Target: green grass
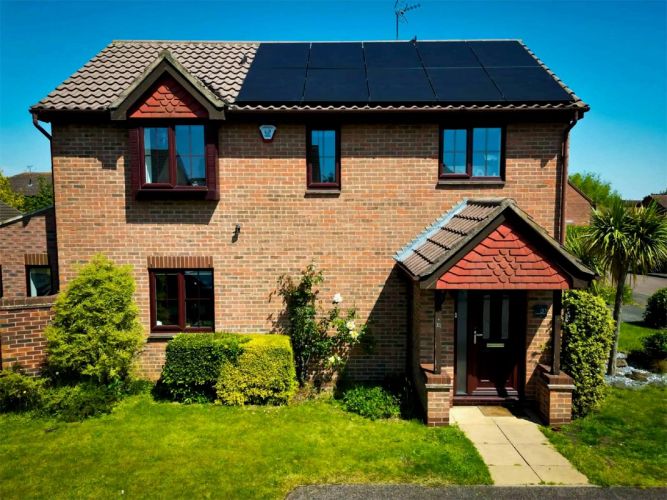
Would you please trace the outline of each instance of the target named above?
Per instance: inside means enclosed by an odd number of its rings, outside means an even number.
[[[565,426],[558,432],[547,429],[543,430],[555,447],[595,484],[606,486],[616,485],[646,487],[667,486],[667,396],[667,388],[650,386],[640,390],[622,389],[611,389],[600,410]]]
[[[208,405],[185,405],[155,402],[145,394],[128,398],[109,415],[73,424],[31,418],[26,415],[0,415],[0,498],[34,498],[109,497],[123,494],[129,497],[238,497],[271,498],[281,497],[298,485],[320,483],[402,482],[435,485],[452,484],[490,484],[490,474],[472,445],[457,428],[428,428],[418,421],[371,421],[345,412],[332,400],[310,401],[286,407],[255,407],[237,408]]]
[[[620,331],[618,348],[620,352],[628,353],[633,350],[641,350],[642,346],[641,339],[660,330],[647,327],[639,324],[622,322]]]

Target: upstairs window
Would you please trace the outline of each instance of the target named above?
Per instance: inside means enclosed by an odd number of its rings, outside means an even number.
[[[310,128],[307,132],[307,182],[308,188],[339,189],[341,185],[340,178],[340,159],[339,134],[337,129],[333,128]]]
[[[51,295],[53,287],[51,272],[50,266],[30,266],[26,266],[27,290],[27,296],[31,297]]]
[[[204,125],[176,125],[168,127],[144,127],[142,136],[143,142],[143,149],[144,185],[150,185],[176,187],[207,187],[206,171]]]
[[[464,179],[502,179],[504,167],[503,136],[503,128],[475,128],[469,127],[467,128],[443,128],[441,134],[441,163],[439,175],[441,179],[459,178]]]

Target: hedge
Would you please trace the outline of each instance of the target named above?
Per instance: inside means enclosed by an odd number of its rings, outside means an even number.
[[[654,328],[662,328],[667,327],[667,288],[661,288],[649,297],[644,315],[645,322],[650,326]]]
[[[242,345],[250,339],[238,335],[205,333],[203,334],[178,334],[167,345],[165,362],[158,385],[158,391],[162,396],[178,401],[189,403],[211,401],[215,399],[215,385],[220,373],[221,367],[225,361],[234,362],[240,355],[242,351]]]
[[[241,337],[250,338],[249,342],[243,345],[243,351],[236,361],[227,359],[222,365],[216,387],[218,400],[223,404],[232,405],[257,404],[271,404],[275,405],[287,403],[296,390],[296,374],[293,353],[289,337],[281,335],[242,335]]]

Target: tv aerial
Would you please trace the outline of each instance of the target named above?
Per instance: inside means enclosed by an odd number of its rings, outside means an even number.
[[[407,2],[399,0],[395,1],[394,9],[396,24],[396,40],[400,39],[399,38],[399,22],[408,23],[406,13],[410,11],[414,10],[420,7],[420,4],[408,4]]]

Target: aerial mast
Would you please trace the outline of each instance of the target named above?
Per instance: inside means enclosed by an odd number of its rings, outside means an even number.
[[[414,10],[420,7],[420,4],[408,4],[406,1],[396,0],[394,6],[395,20],[395,24],[396,40],[400,39],[399,38],[399,21],[407,23],[406,13],[410,11]]]

